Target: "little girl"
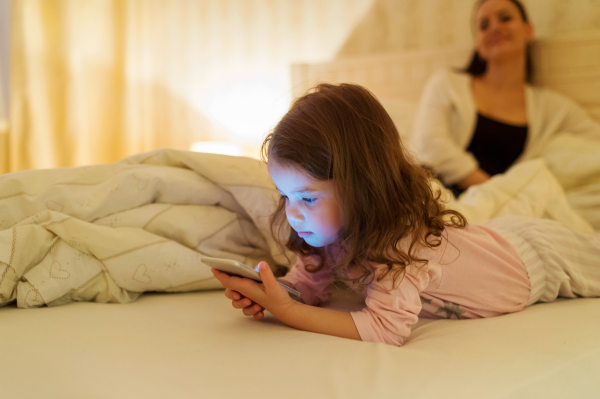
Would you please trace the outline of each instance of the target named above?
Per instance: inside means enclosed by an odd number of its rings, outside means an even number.
[[[263,157],[268,158],[268,171],[282,197],[272,219],[272,231],[277,238],[286,218],[291,229],[285,246],[297,254],[297,263],[281,281],[301,292],[303,302],[292,300],[275,278],[265,261],[256,266],[264,283],[228,275],[212,269],[213,273],[226,288],[225,295],[246,315],[261,319],[266,309],[282,322],[299,329],[359,340],[402,345],[420,316],[431,318],[474,318],[491,317],[518,311],[538,301],[551,301],[559,297],[600,296],[600,240],[597,236],[579,234],[554,221],[518,217],[506,217],[492,220],[482,226],[468,225],[461,213],[445,209],[439,200],[441,193],[431,189],[427,172],[413,161],[402,146],[398,132],[388,114],[370,92],[359,86],[348,84],[337,85],[321,84],[311,93],[299,98],[263,143]],[[335,281],[345,281],[350,287],[366,295],[366,308],[357,312],[347,312],[315,307],[330,297]]]

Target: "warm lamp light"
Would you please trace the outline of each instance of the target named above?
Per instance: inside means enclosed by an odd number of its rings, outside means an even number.
[[[196,142],[190,147],[191,151],[198,152],[220,154],[224,155],[239,156],[243,155],[243,150],[241,145],[235,143],[227,142]]]
[[[232,139],[244,143],[260,143],[270,129],[274,127],[282,116],[288,111],[289,103],[285,86],[281,87],[274,82],[264,81],[246,81],[240,80],[215,92],[208,104],[207,113],[212,119],[231,132]]]

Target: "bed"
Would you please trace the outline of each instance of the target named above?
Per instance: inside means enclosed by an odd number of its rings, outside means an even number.
[[[360,342],[295,330],[268,316],[260,323],[242,316],[231,305],[199,258],[200,253],[236,259],[251,264],[262,258],[285,267],[289,262],[268,232],[268,215],[278,197],[263,165],[252,159],[166,150],[137,155],[112,164],[66,169],[21,172],[0,176],[0,289],[2,336],[0,343],[0,393],[5,398],[156,398],[163,397],[186,398],[345,398],[362,397],[465,398],[600,397],[600,299],[573,299],[532,306],[519,313],[481,320],[420,320],[403,348]],[[441,66],[463,63],[467,49],[449,49],[414,53],[374,56],[293,67],[297,94],[319,81],[349,81],[364,84],[379,96],[402,131],[409,131],[411,110],[429,73]],[[560,220],[581,231],[597,232],[592,220],[573,207],[562,183],[544,160],[534,160],[521,165],[454,200],[448,196],[449,206],[462,211],[472,223],[505,214],[521,214]],[[597,118],[600,104],[600,35],[539,41],[533,51],[544,66],[536,78],[572,96]],[[361,299],[340,288],[326,307],[353,310],[363,306]],[[597,175],[591,172],[577,186],[593,189]],[[588,162],[595,166],[592,152]]]

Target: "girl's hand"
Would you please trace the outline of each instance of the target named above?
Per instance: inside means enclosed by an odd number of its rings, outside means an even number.
[[[266,262],[260,262],[258,266],[259,273],[263,282],[259,283],[247,278],[243,278],[235,276],[230,276],[215,269],[211,268],[212,273],[223,285],[226,289],[225,293],[226,297],[232,300],[232,305],[238,309],[242,309],[245,315],[252,316],[256,319],[261,319],[264,315],[264,309],[269,310],[276,318],[281,318],[290,307],[294,305],[295,301],[289,296],[287,292],[276,280],[270,268]]]
[[[232,300],[232,304],[234,308],[239,309],[243,309],[243,313],[248,316],[253,316],[257,320],[261,320],[264,316],[264,308],[251,300],[245,297],[238,292],[230,289],[231,288],[226,288],[225,295],[227,298]]]

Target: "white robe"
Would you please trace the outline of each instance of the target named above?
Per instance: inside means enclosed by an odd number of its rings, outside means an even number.
[[[475,128],[477,113],[470,86],[471,77],[467,74],[444,69],[436,72],[427,83],[422,94],[410,142],[410,146],[420,162],[433,168],[439,173],[446,184],[454,184],[478,168],[478,163],[474,156],[466,150],[471,141]],[[526,89],[526,108],[528,124],[528,135],[524,150],[515,163],[543,156],[543,150],[558,133],[569,133],[583,138],[588,136],[597,140],[600,136],[600,124],[589,117],[585,111],[573,101],[560,94],[547,89],[528,85]]]

